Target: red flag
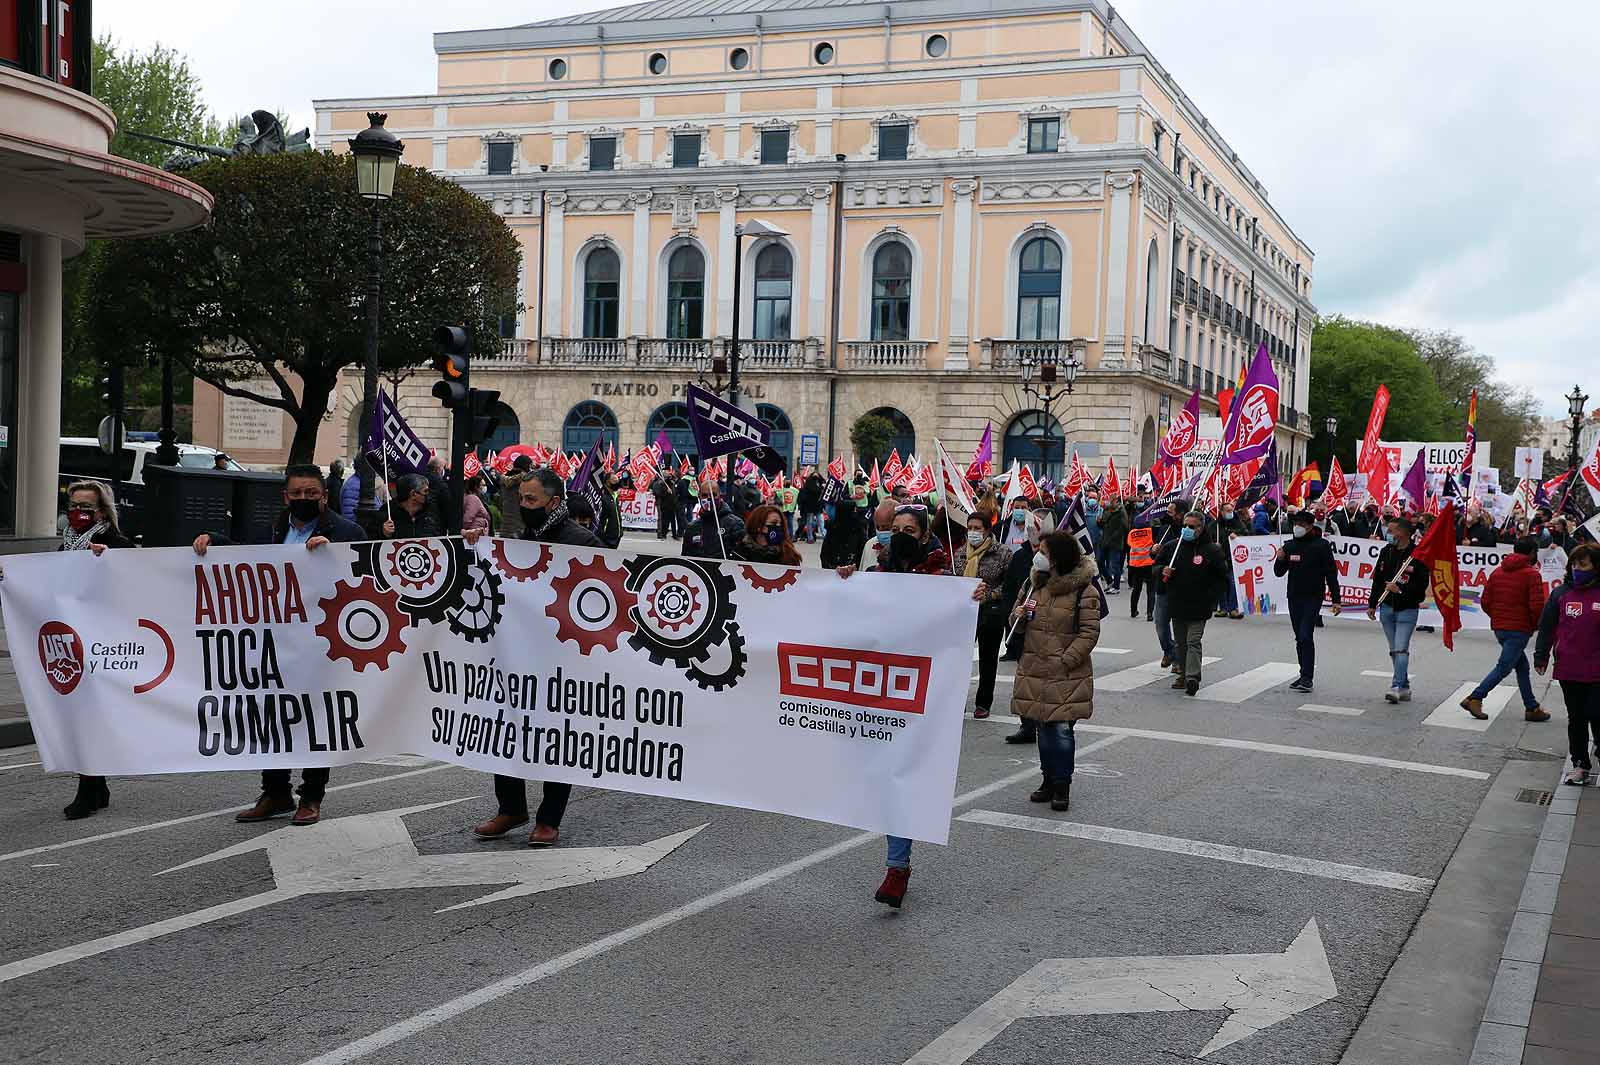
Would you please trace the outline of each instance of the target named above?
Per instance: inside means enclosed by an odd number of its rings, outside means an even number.
[[[1600,439],[1597,439],[1595,452],[1587,460],[1579,470],[1581,477],[1590,490],[1592,496],[1596,502],[1600,502]],[[1565,502],[1564,498],[1561,502]]]
[[[921,465],[914,476],[908,481],[908,488],[914,496],[926,495],[937,490],[937,485],[934,473],[931,465]]]
[[[1029,467],[1025,464],[1020,467],[1018,478],[1023,495],[1030,500],[1037,500],[1039,496],[1039,490]]]
[[[467,451],[462,464],[462,475],[465,480],[482,474],[482,463],[475,451]]]
[[[890,456],[882,468],[883,486],[887,489],[892,489],[897,482],[904,467],[897,450],[893,449]]]
[[[1122,498],[1126,499],[1136,495],[1136,487],[1140,478],[1137,463],[1133,463],[1129,473],[1123,484]]]
[[[1115,497],[1120,498],[1122,494],[1122,487],[1117,475],[1114,460],[1108,456],[1108,468],[1101,488],[1102,494],[1108,497]]]
[[[882,483],[879,464],[875,457],[873,466],[867,481],[869,488],[876,490],[882,487]]]
[[[680,476],[693,474],[693,467],[687,454],[680,456],[680,462],[678,468],[678,472]]]
[[[1435,604],[1443,620],[1443,642],[1447,648],[1453,650],[1453,634],[1461,628],[1460,611],[1460,570],[1457,551],[1455,509],[1453,500],[1447,500],[1425,535],[1412,554],[1412,558],[1426,566],[1430,575],[1430,585]]]
[[[554,461],[553,471],[564,481],[570,478],[571,474],[571,466],[569,461],[564,454],[558,454]]]
[[[1380,384],[1375,395],[1364,436],[1358,464],[1358,471],[1369,475],[1369,492],[1371,475],[1377,465],[1380,453],[1378,445],[1390,398],[1390,394],[1385,385]],[[1373,493],[1375,499],[1378,493]],[[1385,485],[1385,498],[1387,493]]]
[[[764,475],[758,475],[757,480],[757,487],[763,501],[771,502],[773,493],[773,485],[768,481]]]
[[[1334,457],[1331,464],[1327,485],[1322,496],[1322,501],[1329,511],[1343,506],[1349,498],[1349,487],[1337,457]]]
[[[829,464],[827,468],[829,475],[836,480],[842,481],[846,479],[847,472],[843,456],[837,456]]]
[[[1074,448],[1070,461],[1067,479],[1063,485],[1063,492],[1069,496],[1075,496],[1081,493],[1091,480],[1088,470],[1081,461]]]

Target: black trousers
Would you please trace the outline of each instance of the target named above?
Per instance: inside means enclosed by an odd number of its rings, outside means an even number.
[[[536,823],[555,828],[559,828],[572,791],[572,785],[558,782],[545,782],[543,786],[543,796],[535,816]],[[495,774],[494,779],[495,791],[500,814],[525,818],[528,814],[526,791],[526,782],[521,778]]]
[[[1592,768],[1589,748],[1589,739],[1591,731],[1600,745],[1600,682],[1590,682],[1562,680],[1559,683],[1567,711],[1570,754],[1575,767]]]
[[[1005,633],[1005,626],[1000,624],[988,625],[980,623],[976,631],[979,671],[979,679],[974,706],[987,710],[992,709],[996,675],[1000,651]]]
[[[1153,610],[1155,593],[1153,582],[1149,579],[1155,570],[1154,566],[1130,566],[1126,570],[1130,595],[1130,612],[1137,615],[1141,590],[1145,592],[1147,613]]]
[[[301,802],[323,802],[330,771],[328,767],[302,769],[299,795]],[[261,771],[262,791],[271,796],[286,798],[291,795],[291,769],[270,769]]]
[[[676,504],[672,503],[665,506],[658,506],[658,514],[657,537],[663,539],[669,535],[678,536],[678,514]]]
[[[1301,679],[1308,681],[1314,680],[1315,666],[1314,635],[1322,604],[1322,597],[1288,597],[1288,605],[1292,630],[1295,636],[1297,655]]]

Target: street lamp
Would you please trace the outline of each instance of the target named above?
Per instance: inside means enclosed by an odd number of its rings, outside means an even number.
[[[1328,439],[1328,468],[1330,473],[1334,459],[1335,440],[1338,429],[1338,418],[1331,415],[1325,418],[1324,426]]]
[[[1573,391],[1565,397],[1568,402],[1571,421],[1569,460],[1569,471],[1577,467],[1579,459],[1578,453],[1580,432],[1589,397],[1581,391],[1579,386],[1575,385]]]
[[[395,176],[403,150],[403,142],[383,126],[388,115],[378,112],[368,112],[370,127],[347,141],[355,161],[358,194],[370,203],[368,283],[366,298],[366,347],[364,369],[362,413],[357,448],[362,449],[376,402],[379,371],[378,365],[382,251],[382,205],[392,197]],[[365,525],[374,522],[376,513],[375,484],[376,473],[370,461],[361,464],[358,521]]]
[[[728,374],[727,397],[730,404],[737,407],[739,403],[739,341],[742,265],[742,244],[744,237],[780,237],[789,235],[787,231],[757,218],[744,223],[736,224],[734,228],[733,324],[726,369]],[[735,464],[730,462],[724,491],[725,497],[731,500],[731,491],[734,479]],[[713,359],[713,371],[720,384],[721,372]]]
[[[1045,415],[1040,435],[1034,439],[1040,451],[1041,469],[1047,464],[1051,439],[1049,435],[1052,418],[1052,407],[1057,400],[1073,393],[1073,385],[1082,367],[1078,352],[1087,345],[1085,341],[1075,339],[1067,342],[1043,342],[1036,346],[1024,348],[1019,357],[1022,376],[1022,391],[1032,399]],[[1067,357],[1064,363],[1059,357],[1063,348],[1067,348]]]

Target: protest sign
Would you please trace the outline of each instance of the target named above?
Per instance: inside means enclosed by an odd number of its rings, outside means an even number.
[[[846,581],[829,571],[663,557],[486,538],[471,549],[460,538],[321,545],[213,548],[202,558],[186,548],[5,557],[2,606],[19,682],[46,769],[110,775],[344,765],[388,754],[417,754],[489,772],[781,813],[942,843],[947,837],[968,681],[975,581],[951,576],[859,574]]]
[[[621,489],[616,493],[622,528],[656,531],[658,512],[655,497],[650,491],[630,489]]]

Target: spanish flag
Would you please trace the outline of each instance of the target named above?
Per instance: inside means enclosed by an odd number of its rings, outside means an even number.
[[[1317,462],[1313,462],[1294,475],[1288,486],[1287,498],[1292,505],[1298,508],[1303,508],[1309,503],[1314,487],[1322,485],[1322,479]]]

